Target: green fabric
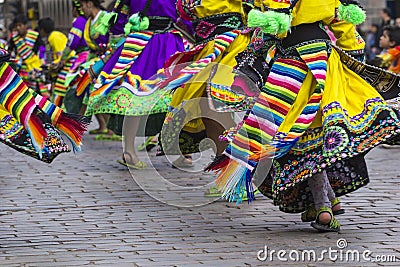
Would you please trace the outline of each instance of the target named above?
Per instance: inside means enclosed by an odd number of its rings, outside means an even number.
[[[139,96],[132,94],[127,88],[122,87],[110,91],[109,95],[103,96],[99,95],[89,98],[88,107],[86,113],[88,116],[100,113],[107,114],[134,116],[144,116],[152,114],[163,113],[168,111],[168,107],[171,100],[171,96],[169,92],[159,90],[148,96]]]

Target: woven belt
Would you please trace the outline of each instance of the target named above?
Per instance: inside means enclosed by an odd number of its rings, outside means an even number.
[[[243,29],[245,25],[244,25],[242,17],[240,13],[223,13],[225,14],[220,14],[199,19],[193,21],[193,26],[195,33],[195,38],[196,44],[204,43],[214,39],[217,35],[237,29]]]
[[[167,17],[152,16],[148,16],[149,20],[149,26],[147,30],[159,33],[161,32],[165,32],[172,29],[174,21],[171,18]]]

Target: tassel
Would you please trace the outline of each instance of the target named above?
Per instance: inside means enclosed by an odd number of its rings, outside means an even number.
[[[358,25],[364,22],[366,18],[366,12],[359,6],[355,4],[343,5],[345,4],[340,4],[338,8],[338,18],[339,20],[343,20],[349,23],[356,25]]]
[[[90,123],[90,119],[87,117],[81,115],[68,113],[64,112],[63,110],[35,92],[31,90],[31,94],[35,97],[35,101],[39,108],[44,112],[41,120],[44,121],[48,118],[48,122],[53,124],[56,128],[64,133],[70,141],[73,147],[73,150],[75,153],[80,151],[80,146],[82,142],[82,137],[87,129],[87,128]]]
[[[218,188],[220,188],[222,192],[222,197],[226,199],[230,202],[236,202],[237,204],[241,203],[243,199],[247,197],[249,203],[255,199],[254,194],[254,190],[252,185],[251,170],[241,165],[237,162],[233,160],[228,165],[223,168],[221,173],[218,177],[215,182]]]
[[[125,35],[127,35],[132,32],[136,32],[141,31],[148,29],[150,23],[148,17],[144,16],[143,18],[139,13],[136,13],[130,16],[128,23],[125,25],[124,29]]]
[[[270,11],[262,12],[254,9],[249,12],[248,17],[248,27],[260,27],[261,31],[268,34],[279,34],[287,32],[290,28],[292,16],[288,14],[280,12]]]
[[[74,153],[78,153],[81,149],[80,147],[82,144],[82,137],[86,131],[89,124],[90,124],[90,120],[88,117],[76,114],[67,113],[63,112],[59,117],[55,125],[57,129],[61,131],[65,134],[72,144]]]
[[[35,149],[38,153],[39,154],[39,158],[42,158],[42,156],[45,146],[44,142],[47,137],[47,133],[44,128],[43,123],[43,122],[40,118],[36,113],[37,109],[31,115],[29,119],[26,123],[25,125],[26,129],[29,133],[32,141],[32,143]]]
[[[228,156],[224,155],[219,155],[221,156],[216,156],[212,162],[203,170],[206,171],[217,171],[217,172],[222,169],[229,164],[230,159]]]

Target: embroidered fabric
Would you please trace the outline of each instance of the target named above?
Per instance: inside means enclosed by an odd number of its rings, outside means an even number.
[[[195,32],[194,36],[196,45],[199,44],[206,43],[214,39],[214,37],[223,33],[231,31],[237,29],[244,29],[244,24],[240,13],[226,13],[206,17],[199,19],[193,20],[193,28]]]

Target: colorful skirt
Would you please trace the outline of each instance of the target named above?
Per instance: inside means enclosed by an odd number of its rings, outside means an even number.
[[[134,91],[137,86],[137,81],[134,77],[141,79],[148,79],[155,75],[159,69],[162,69],[166,60],[173,54],[178,51],[183,51],[184,47],[181,35],[167,32],[168,33],[153,34],[147,39],[146,43],[134,57],[128,58],[127,55],[131,53],[132,45],[137,42],[138,34],[132,34],[127,37],[123,47],[118,48],[105,65],[90,95],[86,115],[90,115],[102,113],[131,116],[143,116],[152,114],[163,113],[167,111],[171,98],[170,93],[164,90],[157,90],[148,95],[137,95]],[[96,90],[103,86],[109,88],[106,93],[99,93]]]
[[[275,204],[284,212],[302,212],[313,203],[312,195],[307,183],[307,178],[326,169],[330,184],[338,197],[356,190],[369,182],[368,173],[364,157],[369,150],[394,136],[400,132],[400,123],[394,111],[388,106],[375,89],[370,86],[356,74],[343,65],[336,50],[333,50],[328,61],[328,68],[325,87],[321,102],[321,107],[311,126],[305,132],[290,151],[282,157],[274,159],[272,167],[266,178],[258,188],[265,195],[273,199]],[[301,91],[296,102],[300,105],[304,104],[312,91]],[[301,90],[307,88],[313,88],[313,80],[305,80]],[[288,115],[285,120],[289,123],[296,116],[295,112]],[[290,115],[295,115],[292,119]]]
[[[214,85],[213,92],[219,91],[219,95],[225,94],[230,95],[229,89],[233,82],[235,75],[232,70],[237,64],[235,57],[246,48],[250,41],[250,34],[235,30],[220,35],[206,44],[196,46],[189,51],[177,54],[168,61],[169,67],[170,77],[167,77],[165,83],[167,87],[178,87],[174,92],[171,102],[171,112],[167,113],[161,137],[162,141],[162,150],[157,154],[185,154],[196,153],[200,151],[200,143],[203,139],[207,137],[204,124],[201,118],[209,110],[201,110],[199,103],[201,97],[207,98],[211,101],[212,95],[207,93],[206,87],[211,84]],[[214,76],[210,80],[210,73],[213,67],[217,68]],[[177,132],[179,132],[179,145],[175,141]],[[206,146],[201,149],[207,149]]]

